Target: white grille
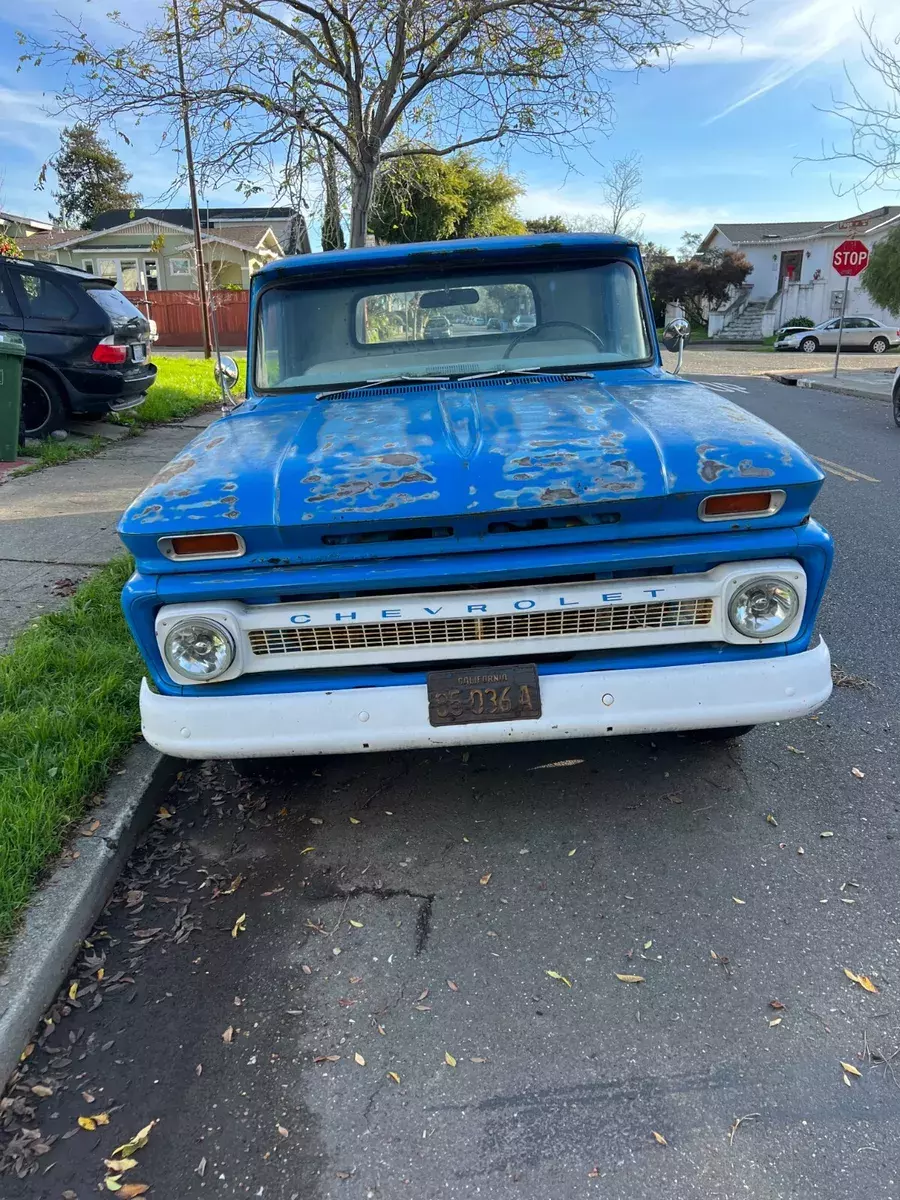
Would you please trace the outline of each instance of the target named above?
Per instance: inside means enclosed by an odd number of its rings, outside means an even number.
[[[300,653],[394,648],[510,641],[520,639],[553,638],[706,626],[712,622],[713,599],[701,598],[612,605],[563,611],[529,612],[492,616],[378,622],[250,630],[247,635],[253,655],[264,656]]]

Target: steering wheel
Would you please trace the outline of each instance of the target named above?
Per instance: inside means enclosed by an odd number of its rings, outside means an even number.
[[[574,322],[562,320],[555,320],[536,325],[524,331],[512,339],[503,356],[504,361],[509,358],[514,347],[525,338],[533,336],[543,330],[556,327],[571,327],[589,336],[596,344],[600,350],[606,350],[602,339],[591,329],[583,325]]]

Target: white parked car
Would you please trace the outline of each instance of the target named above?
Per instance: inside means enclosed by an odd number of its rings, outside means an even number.
[[[883,353],[890,348],[900,346],[900,331],[894,326],[887,326],[868,316],[850,316],[842,318],[832,318],[812,328],[807,328],[788,325],[779,329],[775,349],[798,350],[808,353],[814,353],[819,349],[836,349],[839,329],[843,320],[842,348],[866,348],[875,353]]]

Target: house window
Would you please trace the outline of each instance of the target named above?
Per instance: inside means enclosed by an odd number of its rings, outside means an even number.
[[[144,259],[144,270],[145,286],[147,291],[154,291],[159,290],[158,260],[154,259]]]
[[[119,261],[119,286],[121,290],[128,291],[134,291],[139,289],[138,263],[136,259],[123,259]]]
[[[173,276],[190,276],[191,272],[191,261],[189,257],[173,257],[168,260],[169,273]]]
[[[90,274],[94,274],[94,267],[93,260],[89,259],[85,259],[82,263],[82,269],[86,272]]]
[[[99,258],[96,263],[97,269],[97,274],[102,278],[109,280],[117,285],[118,283],[118,263],[116,259],[108,258]]]

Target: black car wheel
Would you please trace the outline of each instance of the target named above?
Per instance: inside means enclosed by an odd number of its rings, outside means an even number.
[[[900,427],[900,383],[898,383],[893,390],[892,399],[892,407],[894,419],[898,427]]]
[[[889,344],[886,338],[882,337],[877,337],[872,342],[870,346],[871,351],[877,354],[881,354],[885,352],[889,349]]]
[[[47,437],[56,430],[65,428],[67,421],[67,411],[60,389],[50,376],[35,368],[26,366],[23,371],[22,384],[22,396],[20,437],[38,439]]]

